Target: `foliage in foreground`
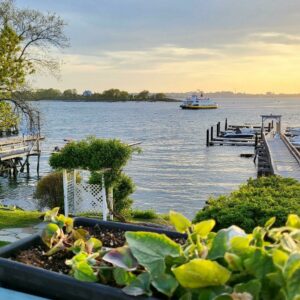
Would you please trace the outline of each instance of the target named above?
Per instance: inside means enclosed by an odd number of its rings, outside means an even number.
[[[185,300],[191,299],[210,300],[248,300],[255,299],[300,300],[300,218],[296,215],[289,215],[285,226],[280,228],[272,228],[276,218],[269,219],[263,227],[256,227],[251,234],[246,234],[241,228],[234,226],[214,232],[212,230],[215,224],[215,220],[208,220],[193,224],[181,214],[170,211],[170,220],[178,232],[185,233],[187,237],[184,245],[178,244],[163,234],[148,232],[126,232],[125,236],[127,243],[123,247],[112,249],[103,249],[101,241],[89,236],[88,232],[82,229],[74,229],[72,219],[57,214],[59,209],[55,209],[45,214],[46,221],[51,221],[44,230],[42,238],[45,243],[50,249],[45,255],[50,255],[62,250],[72,251],[75,255],[65,263],[71,268],[70,274],[79,280],[89,282],[97,282],[116,285],[123,288],[124,293],[132,296],[147,295],[164,295],[169,298]]]
[[[283,226],[288,215],[292,213],[300,215],[300,183],[296,180],[289,178],[285,178],[274,176],[269,177],[263,177],[256,179],[249,179],[247,184],[243,185],[236,191],[227,196],[221,196],[217,198],[210,198],[207,202],[206,206],[196,214],[194,221],[195,222],[211,218],[216,220],[216,229],[220,229],[235,224],[242,228],[247,232],[251,232],[256,225],[262,226],[270,218],[276,216],[276,221],[275,225],[279,226]]]

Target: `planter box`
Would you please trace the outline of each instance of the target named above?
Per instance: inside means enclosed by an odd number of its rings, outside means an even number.
[[[97,283],[89,283],[81,282],[69,276],[27,265],[7,259],[18,251],[27,249],[31,246],[42,244],[42,242],[39,234],[36,234],[0,249],[0,285],[12,289],[52,299],[73,300],[81,300],[85,299],[92,300],[125,300],[134,299],[138,300],[143,299],[153,300],[156,298],[144,297],[132,297],[125,294],[120,289]],[[163,233],[172,238],[183,237],[184,235],[174,232],[161,229],[122,223],[99,221],[94,219],[84,218],[75,218],[75,226],[93,227],[96,225],[104,229],[120,229],[126,231],[148,231],[152,232]]]

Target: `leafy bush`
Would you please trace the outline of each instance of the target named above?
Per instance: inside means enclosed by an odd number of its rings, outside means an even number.
[[[45,221],[52,221],[45,228],[41,238],[49,249],[45,254],[49,256],[61,251],[73,252],[74,256],[65,262],[71,268],[70,275],[79,280],[89,282],[99,282],[121,287],[125,293],[131,296],[145,295],[150,296],[154,293],[156,297],[185,300],[189,299],[210,300],[300,300],[300,218],[296,215],[289,215],[285,226],[280,228],[272,228],[276,218],[269,219],[263,227],[256,227],[251,234],[246,234],[241,228],[234,226],[216,232],[212,232],[216,222],[212,219],[193,224],[181,214],[170,211],[170,220],[178,232],[186,234],[186,242],[182,245],[175,242],[165,235],[151,232],[125,232],[126,242],[125,246],[109,250],[102,249],[101,241],[90,236],[87,230],[81,229],[74,229],[72,219],[59,215],[57,208],[45,214]]]
[[[132,201],[129,196],[134,190],[134,184],[129,176],[123,173],[122,168],[124,167],[135,151],[141,151],[137,148],[131,147],[115,139],[106,140],[91,137],[81,141],[68,143],[60,152],[52,154],[50,158],[50,164],[53,168],[58,169],[64,168],[67,169],[83,169],[91,171],[90,183],[98,184],[102,184],[102,176],[99,171],[106,168],[105,177],[106,191],[107,195],[110,188],[114,188],[114,206],[113,213],[120,217],[119,213],[131,207]]]
[[[143,210],[135,209],[133,211],[132,209],[130,213],[132,217],[133,218],[140,219],[151,220],[149,219],[154,219],[158,218],[158,217],[157,213],[153,210],[151,209],[147,210]]]
[[[287,217],[291,213],[300,214],[300,183],[293,179],[274,176],[269,177],[263,177],[256,179],[249,179],[247,184],[241,186],[239,190],[233,192],[227,196],[222,196],[215,198],[210,198],[207,202],[205,207],[197,213],[194,222],[198,222],[206,219],[211,218],[216,220],[216,229],[220,229],[235,224],[242,228],[247,232],[251,232],[256,225],[262,226],[272,215],[276,217],[276,226],[283,226]]]
[[[63,181],[63,177],[62,172],[54,172],[45,176],[40,180],[38,182],[36,189],[35,196],[38,200],[38,205],[39,203],[40,208],[49,208],[51,209],[55,207],[59,207],[64,212],[64,200]]]

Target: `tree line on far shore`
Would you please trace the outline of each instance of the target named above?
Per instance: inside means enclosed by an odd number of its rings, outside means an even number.
[[[58,89],[48,88],[50,89],[40,89],[29,91],[24,92],[23,98],[34,101],[35,100],[74,100],[97,101],[170,101],[174,100],[169,98],[163,93],[151,93],[146,90],[144,90],[138,93],[131,93],[117,89],[110,89],[106,90],[101,93],[93,93],[87,90],[82,93],[83,94],[78,93],[76,89],[68,89],[62,92]]]

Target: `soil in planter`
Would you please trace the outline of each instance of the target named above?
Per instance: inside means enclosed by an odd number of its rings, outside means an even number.
[[[124,231],[120,229],[109,229],[103,228],[98,225],[96,225],[92,228],[84,228],[89,231],[92,236],[101,240],[103,244],[103,246],[108,247],[114,248],[123,246],[124,245],[126,240],[125,237],[125,231]],[[183,245],[186,241],[185,238],[170,238],[173,240],[178,243]]]
[[[72,252],[64,251],[59,252],[51,256],[43,255],[47,250],[46,246],[42,245],[32,246],[28,249],[18,252],[12,259],[19,262],[48,270],[60,273],[67,274],[69,273],[70,269],[65,263],[65,259],[70,259],[74,255]]]
[[[43,254],[48,251],[47,247],[44,245],[39,245],[37,246],[33,246],[28,249],[20,251],[11,259],[29,265],[60,273],[67,274],[69,273],[70,269],[65,263],[65,260],[73,257],[75,255],[70,251],[61,251],[49,257]],[[83,228],[89,231],[90,235],[101,240],[104,247],[114,248],[123,246],[125,244],[125,240],[124,231],[120,229],[107,229],[97,225],[92,228]],[[182,244],[186,243],[184,238],[171,238],[176,242]]]

